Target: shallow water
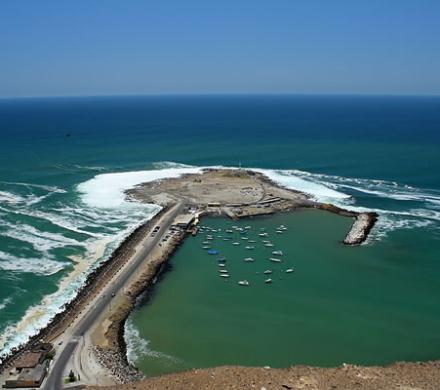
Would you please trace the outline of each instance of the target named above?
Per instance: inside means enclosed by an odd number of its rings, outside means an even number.
[[[382,364],[399,360],[425,360],[437,358],[440,345],[440,304],[437,298],[440,294],[440,285],[429,269],[436,269],[439,250],[422,258],[415,258],[410,234],[393,233],[393,240],[378,243],[373,246],[347,247],[340,243],[351,224],[351,219],[316,210],[308,210],[269,217],[260,217],[235,223],[225,219],[205,218],[202,225],[223,229],[214,235],[212,248],[218,249],[227,260],[225,265],[231,276],[227,281],[219,277],[217,258],[200,248],[207,237],[205,233],[188,238],[171,260],[172,269],[155,288],[152,297],[133,312],[128,322],[129,358],[147,375],[155,375],[198,367],[206,367],[231,364],[283,367],[295,364],[331,366],[346,362],[364,364]],[[228,234],[224,230],[232,225],[253,227],[246,236],[259,241],[253,244],[240,239],[240,233]],[[276,264],[269,261],[272,250],[283,250],[282,263]],[[284,234],[275,234],[275,227],[283,224],[289,229]],[[276,245],[269,249],[260,242],[266,238]],[[258,236],[262,226],[270,233],[268,238]],[[250,283],[249,287],[238,286],[237,281],[247,279]],[[428,248],[432,243],[432,239],[419,237]],[[218,235],[235,237],[232,241],[223,241]],[[255,262],[243,262],[247,256],[255,257]],[[295,273],[285,274],[285,269],[295,267]],[[274,282],[269,286],[263,282],[269,276]],[[274,273],[268,276],[261,273],[268,268]],[[246,251],[246,245],[255,245],[255,249]],[[239,246],[232,245],[233,241],[241,242]]]

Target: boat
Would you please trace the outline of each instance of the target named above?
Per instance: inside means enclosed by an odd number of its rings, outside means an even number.
[[[243,260],[246,262],[254,262],[255,261],[254,258],[250,257],[248,257]]]
[[[248,237],[241,237],[242,240],[248,240]]]
[[[256,241],[254,240],[249,240],[249,243],[256,243]]]
[[[204,245],[208,245],[211,243],[208,241],[203,241],[202,244]]]
[[[268,240],[262,240],[262,243],[270,243],[270,241]]]
[[[294,272],[294,269],[292,268],[290,268],[285,271],[286,273],[290,273]]]
[[[212,247],[208,246],[202,246],[202,249],[209,249]]]
[[[268,278],[270,279],[266,279],[265,282],[267,284],[271,284],[272,283],[272,279]]]
[[[254,246],[246,246],[245,249],[250,250],[254,249]]]
[[[276,250],[278,251],[273,251],[272,254],[278,256],[282,256],[283,254],[284,253],[280,250]]]
[[[245,226],[245,229],[251,229],[251,226]]]
[[[268,233],[259,233],[259,236],[262,237],[267,237],[268,235]]]
[[[228,229],[227,228],[226,233],[233,233],[233,230]]]
[[[236,245],[234,246],[240,245],[240,242],[233,242],[232,245]]]
[[[266,247],[272,247],[275,245],[271,243],[267,243],[263,245]]]
[[[270,258],[270,261],[279,263],[283,260],[277,258]]]
[[[276,233],[279,234],[283,234],[283,231],[279,230],[276,230]]]
[[[220,257],[216,260],[218,260],[218,262],[224,262],[222,263],[226,262],[226,258],[224,257]]]
[[[208,252],[208,254],[212,255],[216,255],[219,254],[219,251],[214,249],[209,249]]]
[[[272,274],[272,271],[270,270],[266,270],[262,273],[267,274]]]
[[[243,281],[239,281],[238,284],[242,286],[248,286],[251,284],[246,280],[241,280]]]
[[[220,273],[219,276],[225,278],[229,278],[230,277],[229,274],[224,273]]]
[[[220,269],[219,272],[222,274],[228,274],[228,271],[224,269]]]
[[[225,263],[219,263],[218,266],[221,267],[225,267],[226,266]]]

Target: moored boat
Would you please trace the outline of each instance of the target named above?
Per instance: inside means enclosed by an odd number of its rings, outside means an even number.
[[[267,274],[272,274],[272,270],[266,270],[262,273]]]
[[[276,256],[282,256],[283,254],[284,253],[280,250],[275,250],[277,251],[273,251],[272,254]]]
[[[294,272],[294,269],[292,268],[290,268],[285,271],[286,273],[290,273]]]
[[[248,286],[251,284],[246,280],[241,280],[243,281],[239,281],[238,284],[242,286]]]
[[[255,261],[254,258],[250,257],[248,257],[243,260],[246,262],[254,262]]]
[[[266,279],[265,282],[267,284],[271,284],[272,283],[272,279],[268,278],[270,279]]]
[[[272,257],[271,256],[270,261],[278,263],[280,263],[282,260],[278,258],[274,258]]]

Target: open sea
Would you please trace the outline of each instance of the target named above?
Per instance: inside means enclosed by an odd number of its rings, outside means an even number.
[[[27,340],[72,298],[90,270],[106,258],[127,234],[158,211],[158,207],[127,202],[122,191],[142,182],[174,176],[212,166],[257,168],[282,185],[309,193],[318,200],[357,210],[375,210],[380,218],[368,241],[359,248],[345,248],[339,243],[351,221],[324,213],[303,212],[271,219],[257,218],[251,225],[270,229],[281,222],[290,228],[278,245],[286,250],[296,270],[290,280],[284,275],[270,286],[239,289],[219,280],[210,258],[199,248],[202,237],[190,238],[171,260],[173,271],[166,274],[150,300],[139,307],[128,320],[129,359],[150,375],[193,367],[231,363],[284,366],[295,363],[333,365],[348,362],[371,364],[402,360],[440,359],[440,261],[440,97],[282,96],[166,96],[156,97],[57,98],[0,100],[0,355]],[[259,263],[236,263],[235,268],[240,276]],[[222,243],[219,249],[236,259],[243,255]],[[230,222],[215,219],[208,224],[225,228]],[[247,276],[253,285],[259,283],[255,269]],[[231,354],[231,345],[239,345],[239,353]],[[211,354],[208,345],[215,345],[218,352]],[[282,242],[290,232],[295,239]],[[185,324],[186,335],[176,324]],[[193,343],[200,337],[207,343]]]

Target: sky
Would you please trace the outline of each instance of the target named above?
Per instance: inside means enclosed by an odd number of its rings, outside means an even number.
[[[162,0],[158,1],[148,0],[42,0],[34,1],[0,0],[0,97],[157,94],[223,94],[232,93],[357,94],[440,95],[440,0],[435,0],[330,0]]]

